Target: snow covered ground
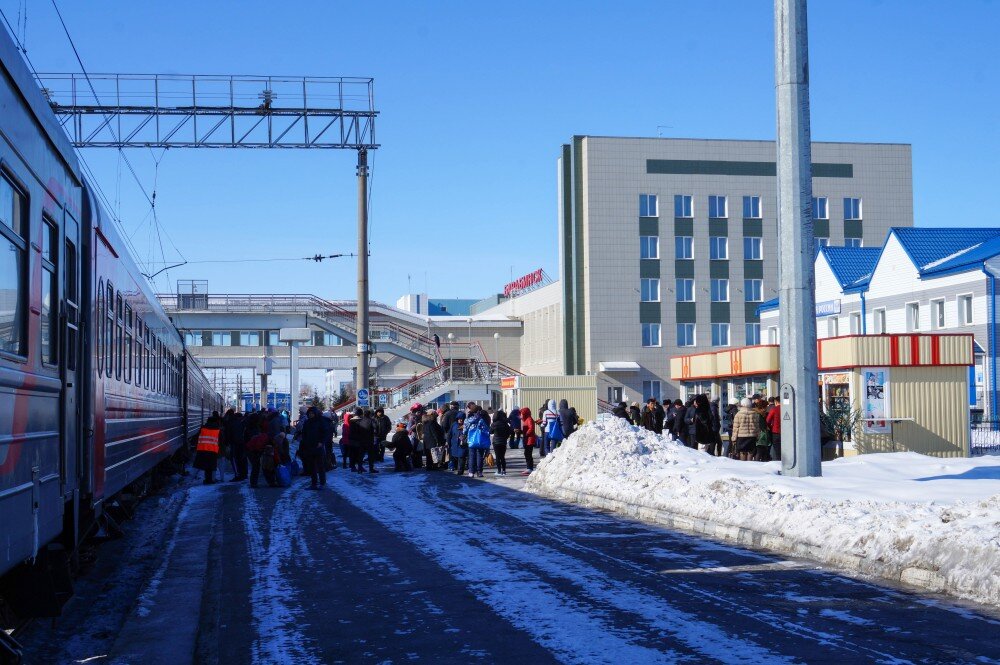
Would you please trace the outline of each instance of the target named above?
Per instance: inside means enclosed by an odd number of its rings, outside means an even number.
[[[780,476],[780,463],[741,462],[709,456],[615,418],[583,427],[537,467],[525,486],[526,491],[610,507],[631,508],[638,507],[763,533],[765,545],[783,550],[789,543],[804,544],[810,556],[839,566],[852,557],[860,562],[859,571],[885,574],[1000,606],[1000,457],[943,460],[912,453],[864,455],[823,463],[823,478],[796,478]]]

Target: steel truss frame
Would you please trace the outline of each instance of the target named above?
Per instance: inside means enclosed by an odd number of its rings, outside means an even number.
[[[89,82],[84,74],[38,73],[38,80],[54,111],[76,147],[225,148],[303,148],[368,150],[377,148],[374,135],[375,110],[372,78],[196,75],[89,74]]]

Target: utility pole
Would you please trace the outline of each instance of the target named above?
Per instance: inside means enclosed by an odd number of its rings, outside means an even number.
[[[368,202],[367,193],[368,172],[367,149],[362,147],[358,151],[357,179],[358,183],[358,265],[357,282],[357,390],[369,389],[369,315],[368,250]]]
[[[820,427],[817,382],[817,351],[814,284],[814,242],[812,212],[812,192],[808,49],[806,0],[775,0],[775,65],[777,132],[778,244],[781,385],[779,393],[784,444],[782,448],[782,473],[789,476],[808,477],[821,475]]]

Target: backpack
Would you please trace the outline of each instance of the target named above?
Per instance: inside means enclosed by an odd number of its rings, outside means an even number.
[[[262,470],[269,473],[274,471],[276,467],[274,456],[274,445],[270,444],[265,445],[262,452],[261,465]]]
[[[546,435],[549,440],[556,441],[562,441],[565,437],[560,418],[558,417],[550,421],[547,430]]]

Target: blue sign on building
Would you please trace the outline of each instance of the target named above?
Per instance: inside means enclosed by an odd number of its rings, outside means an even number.
[[[265,408],[273,408],[279,411],[290,411],[291,407],[291,398],[290,393],[275,393],[269,392],[267,396],[267,403]],[[248,412],[261,409],[261,396],[259,392],[256,393],[244,393],[241,397],[242,408],[244,412]]]
[[[841,300],[839,299],[826,301],[817,302],[815,306],[815,312],[817,317],[837,315],[841,313]]]

